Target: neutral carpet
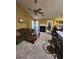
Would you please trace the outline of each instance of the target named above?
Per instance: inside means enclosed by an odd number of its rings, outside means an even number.
[[[53,59],[53,56],[51,54],[47,54],[43,49],[43,45],[46,41],[51,39],[51,35],[44,33],[40,33],[40,37],[36,40],[34,44],[32,44],[28,42],[24,41],[22,42],[18,45],[16,45],[16,59]]]

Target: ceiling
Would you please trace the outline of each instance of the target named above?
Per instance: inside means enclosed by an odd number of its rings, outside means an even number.
[[[63,0],[36,0],[38,1],[37,6],[37,8],[42,8],[42,12],[44,12],[44,15],[40,15],[40,14],[37,16],[35,16],[32,12],[27,9],[28,8],[34,9],[34,0],[16,0],[16,2],[20,4],[24,9],[25,7],[25,10],[29,12],[31,16],[32,16],[37,19],[44,18],[48,18],[48,19],[60,16],[63,16]]]

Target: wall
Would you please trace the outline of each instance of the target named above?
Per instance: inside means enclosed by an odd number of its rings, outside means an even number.
[[[52,26],[59,25],[61,25],[56,21],[63,21],[63,17],[56,17],[49,20],[53,21],[52,22]],[[49,19],[38,19],[38,20],[40,24],[45,24],[46,26]]]
[[[38,20],[40,24],[44,24],[47,25],[47,21],[48,23],[49,19],[39,19]],[[53,25],[53,19],[50,19],[52,22],[52,27]]]
[[[47,24],[47,19],[38,19],[39,23],[42,24]]]
[[[53,25],[60,25],[60,23],[56,21],[63,21],[63,17],[57,17],[53,19]],[[61,24],[63,24],[62,22]]]
[[[30,28],[31,26],[31,22],[32,18],[29,13],[22,8],[17,2],[16,4],[16,29],[25,28]],[[18,22],[19,18],[22,18],[24,21],[24,23],[20,23]]]

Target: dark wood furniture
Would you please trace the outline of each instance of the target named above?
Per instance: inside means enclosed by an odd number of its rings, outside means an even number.
[[[25,40],[26,41],[34,44],[35,40],[36,42],[37,37],[38,36],[34,35],[31,34],[35,31],[33,29],[29,28],[23,28],[16,30],[16,44],[18,44]]]

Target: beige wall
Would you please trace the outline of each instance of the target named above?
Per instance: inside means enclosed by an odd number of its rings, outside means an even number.
[[[56,21],[63,21],[63,17],[57,17],[50,19],[52,21],[52,26],[57,25],[58,25],[60,24]],[[47,22],[49,19],[38,19],[39,23],[42,24],[46,24],[47,26]]]
[[[38,19],[39,23],[42,24],[47,24],[47,19]]]
[[[53,24],[56,25],[60,25],[60,23],[56,21],[63,21],[63,17],[57,17],[53,19]],[[61,22],[61,24],[62,24],[62,23]]]
[[[32,18],[29,14],[29,13],[24,10],[17,2],[16,5],[16,29],[22,28],[26,28],[29,27],[27,28],[31,27],[31,22]],[[22,18],[24,21],[24,23],[20,23],[18,22],[19,18]]]

